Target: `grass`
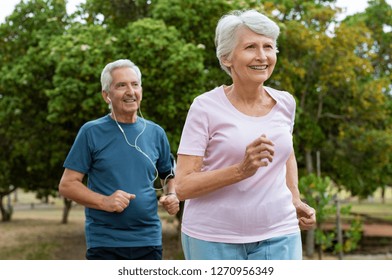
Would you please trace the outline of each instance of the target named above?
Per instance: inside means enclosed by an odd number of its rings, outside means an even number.
[[[61,224],[63,203],[62,199],[51,199],[50,204],[44,204],[30,193],[18,192],[17,203],[13,202],[14,211],[11,222],[0,222],[0,260],[81,260],[85,259],[85,253],[86,249],[84,233],[84,208],[76,204],[73,206],[69,215],[68,224]],[[179,229],[178,222],[174,217],[160,211],[163,228],[163,259],[183,259],[178,230]]]
[[[351,216],[355,216],[357,214],[368,220],[369,223],[371,219],[380,221],[387,223],[392,223],[392,188],[387,188],[385,195],[385,202],[382,201],[380,191],[376,191],[374,195],[366,199],[360,199],[356,197],[349,197],[349,194],[343,192],[339,195],[342,201],[342,206],[349,205],[351,206]]]
[[[392,202],[386,202],[385,204],[377,203],[371,203],[367,202],[365,203],[361,203],[353,204],[351,210],[352,213],[365,214],[377,219],[380,219],[392,223]]]

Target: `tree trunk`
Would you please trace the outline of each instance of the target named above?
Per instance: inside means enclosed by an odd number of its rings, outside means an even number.
[[[5,207],[4,206],[3,201],[4,195],[0,195],[0,210],[2,218],[1,217],[2,222],[7,222],[11,221],[12,213],[12,206],[8,207],[8,209]]]
[[[381,189],[381,196],[382,204],[385,204],[386,202],[385,196],[386,186],[383,186]]]
[[[340,244],[339,255],[339,260],[342,260],[343,258],[343,231],[341,223],[340,206],[340,202],[338,197],[336,194],[336,201],[335,199],[336,209],[336,221],[337,239],[339,246]]]
[[[315,235],[314,229],[311,229],[306,232],[306,256],[309,258],[313,258],[315,245],[315,239],[314,235]],[[313,166],[312,155],[310,150],[306,149],[305,153],[306,163],[306,167],[308,174],[312,173],[314,170]]]
[[[68,222],[68,218],[70,211],[72,207],[72,200],[71,200],[64,198],[64,204],[62,220],[62,224],[67,224]]]
[[[306,167],[307,173],[310,174],[314,172],[313,162],[311,150],[307,149],[305,151]]]

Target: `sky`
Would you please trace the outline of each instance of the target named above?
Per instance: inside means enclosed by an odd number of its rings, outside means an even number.
[[[15,7],[21,0],[1,0],[0,5],[0,23],[2,23],[5,21],[5,17],[11,14],[13,11]],[[67,0],[67,11],[68,13],[72,13],[75,9],[76,5],[85,1],[79,0]]]
[[[346,15],[348,15],[363,11],[367,6],[367,0],[337,0],[337,6],[344,8],[346,8]],[[5,17],[11,14],[14,9],[15,5],[21,1],[19,0],[1,0],[0,7],[0,23],[3,23],[5,21]],[[67,0],[67,9],[68,13],[72,13],[75,9],[76,5],[85,1],[81,0]],[[386,0],[391,6],[392,4],[392,0]]]

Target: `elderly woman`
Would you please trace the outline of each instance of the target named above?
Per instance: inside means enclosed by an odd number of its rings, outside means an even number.
[[[244,11],[236,11],[221,18],[217,26],[215,39],[217,56],[221,66],[232,78],[232,84],[220,86],[197,97],[191,106],[184,126],[178,152],[176,173],[177,183],[176,190],[178,198],[185,201],[182,228],[182,244],[186,259],[254,259],[302,259],[302,248],[300,228],[309,229],[315,225],[315,210],[301,201],[298,186],[297,165],[292,140],[296,106],[294,98],[290,93],[264,86],[264,82],[271,76],[277,61],[277,40],[279,33],[279,26],[267,17],[254,10]]]

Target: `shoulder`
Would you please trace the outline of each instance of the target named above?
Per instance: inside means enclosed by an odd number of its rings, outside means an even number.
[[[270,95],[280,103],[285,106],[288,107],[294,107],[296,106],[296,102],[294,96],[290,93],[286,91],[279,90],[269,87],[264,87]]]
[[[222,96],[224,92],[223,90],[223,86],[221,86],[213,89],[209,91],[205,92],[198,96],[194,98],[193,102],[190,109],[194,109],[195,107],[200,108],[207,108],[211,107],[211,106],[215,108],[217,103],[221,104]]]
[[[148,125],[149,129],[151,129],[160,133],[165,133],[165,130],[158,124],[150,120],[144,119],[145,118],[140,118],[142,122],[145,122],[146,124],[146,128]]]
[[[110,116],[103,116],[101,118],[89,121],[82,125],[81,130],[82,131],[88,131],[95,128],[95,127],[99,126],[103,126],[109,123],[110,122],[109,117]]]

